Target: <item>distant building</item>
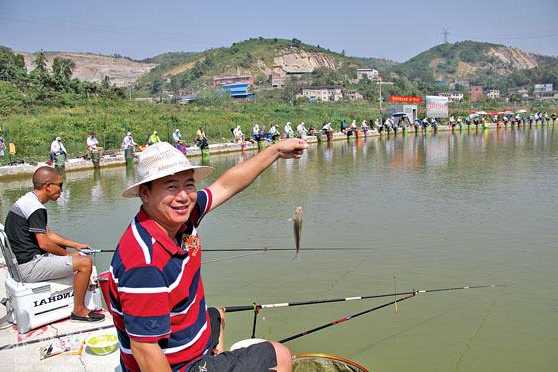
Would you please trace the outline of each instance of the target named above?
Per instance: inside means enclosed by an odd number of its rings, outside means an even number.
[[[451,102],[459,102],[463,101],[464,97],[465,96],[461,93],[457,93],[453,92],[454,93],[446,92],[441,92],[436,95],[443,97],[447,97],[450,103]]]
[[[450,89],[454,90],[458,88],[470,89],[470,81],[468,80],[457,80],[450,84]]]
[[[360,101],[364,99],[364,96],[358,92],[354,91],[343,91],[343,98],[344,98],[350,101]]]
[[[193,95],[193,91],[190,89],[177,89],[176,92],[176,96],[184,96]]]
[[[341,87],[314,87],[310,88],[304,88],[302,91],[302,96],[307,98],[311,101],[331,102],[335,102],[339,101],[343,99],[343,93]]]
[[[365,78],[369,80],[378,80],[379,78],[379,73],[376,69],[370,68],[361,68],[363,69],[358,69],[356,70],[357,76],[357,81],[359,81]]]
[[[139,102],[155,103],[155,99],[152,97],[136,97],[135,96],[134,101]]]
[[[237,99],[249,99],[254,97],[254,94],[248,91],[249,84],[247,83],[233,83],[231,84],[226,84],[221,86],[223,90],[230,94],[231,97]]]
[[[251,75],[224,75],[220,76],[215,76],[213,79],[213,86],[214,88],[225,85],[229,84],[242,83],[250,85],[254,85],[254,77]]]
[[[553,84],[534,84],[533,96],[538,99],[550,99],[554,98],[554,95]]]
[[[272,69],[271,81],[272,87],[280,88],[284,86],[287,74],[286,73],[282,68],[281,66],[274,66],[273,71]]]
[[[182,96],[176,96],[176,102],[180,104],[187,104],[192,102],[196,100],[198,96],[194,95],[184,95]]]
[[[483,98],[484,94],[483,90],[483,86],[477,86],[471,86],[470,91],[470,98],[471,102],[475,102],[479,101]]]
[[[488,90],[488,91],[486,94],[487,98],[492,99],[499,99],[500,97],[500,90],[496,89],[490,89],[492,90]]]
[[[307,66],[289,65],[285,66],[277,65],[273,67],[271,77],[272,87],[279,88],[284,87],[287,78],[299,78],[305,75],[313,73],[313,68]]]
[[[418,106],[414,104],[390,104],[388,107],[388,112],[391,116],[395,115],[401,117],[399,114],[404,113],[408,117],[410,122],[414,123],[417,118]],[[397,119],[397,123],[398,121],[401,119]]]
[[[508,94],[509,96],[513,95],[517,95],[523,99],[525,99],[529,98],[529,92],[527,88],[509,88],[508,90]]]

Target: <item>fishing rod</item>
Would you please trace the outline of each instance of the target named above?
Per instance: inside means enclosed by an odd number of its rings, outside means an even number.
[[[355,314],[347,315],[339,319],[329,322],[317,327],[307,330],[285,338],[278,341],[280,343],[285,343],[304,336],[318,331],[347,321],[361,316],[369,313],[409,299],[415,297],[418,292],[412,294],[390,302],[365,310]]]
[[[487,284],[489,285],[478,285],[457,287],[437,288],[429,289],[411,290],[403,292],[398,292],[390,293],[348,297],[343,298],[323,299],[267,304],[257,304],[223,307],[224,312],[232,312],[253,311],[251,338],[255,338],[258,315],[262,309],[290,307],[328,303],[342,302],[387,297],[394,297],[394,300],[389,303],[373,309],[372,311],[394,304],[397,309],[397,304],[402,301],[420,294],[445,292],[468,289],[491,288],[500,287],[504,285]],[[311,331],[311,333],[335,324],[329,324]],[[371,311],[367,311],[362,314],[358,313],[357,317]],[[405,296],[400,299],[396,296]],[[350,319],[356,316],[349,316]]]
[[[224,312],[230,312],[253,311],[256,307],[258,310],[265,309],[301,306],[328,303],[362,300],[377,298],[403,296],[409,295],[414,293],[417,294],[452,291],[468,289],[489,288],[499,287],[503,285],[488,284],[490,285],[480,285],[470,286],[454,287],[430,289],[412,290],[401,292],[396,292],[381,294],[364,295],[348,297],[324,299],[317,299],[298,301],[293,301],[277,303],[244,305],[223,307]],[[394,303],[399,300],[395,299]]]
[[[475,286],[454,287],[435,289],[416,290],[406,296],[372,308],[353,314],[345,316],[337,320],[332,321],[319,326],[296,334],[277,341],[280,343],[285,343],[304,336],[318,331],[344,322],[380,309],[393,305],[397,306],[398,303],[414,297],[419,294],[461,290],[467,289],[490,288],[500,287],[504,285],[479,285]]]
[[[203,252],[259,252],[282,251],[293,251],[296,249],[290,248],[273,248],[265,247],[263,248],[242,248],[238,249],[234,248],[214,249],[202,249]],[[304,248],[300,251],[339,251],[337,252],[346,251],[371,251],[371,248]],[[112,253],[116,252],[116,249],[82,249],[81,251],[86,254],[101,253]]]
[[[107,329],[115,327],[112,323],[111,325],[106,325],[97,327],[90,329],[75,331],[57,335],[42,338],[13,344],[8,344],[0,346],[0,351],[13,349],[14,348],[29,345],[46,341],[74,335],[101,330]]]

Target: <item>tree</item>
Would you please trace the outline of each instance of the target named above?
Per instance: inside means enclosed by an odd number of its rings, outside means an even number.
[[[105,75],[101,84],[101,88],[104,90],[109,90],[111,86],[111,81],[109,76],[107,74],[106,77]]]
[[[75,64],[72,60],[63,58],[56,57],[53,62],[52,69],[52,77],[55,89],[60,91],[64,90],[68,90],[70,86],[70,82],[73,70],[75,68]]]
[[[47,61],[45,53],[41,50],[37,55],[35,58],[34,62],[35,66],[35,70],[39,75],[48,73],[47,72]]]
[[[287,78],[285,85],[282,92],[281,97],[284,102],[292,104],[294,102],[298,88],[295,81],[291,78]]]
[[[377,86],[376,82],[373,82],[366,77],[365,77],[358,82],[357,87],[357,91],[363,95],[366,99],[371,100],[377,100],[379,92],[379,88]]]
[[[150,93],[155,95],[160,93],[161,91],[162,83],[161,81],[157,79],[152,82],[151,88],[150,91],[152,92]]]
[[[261,74],[257,74],[255,80],[255,84],[259,86],[263,85],[268,82],[269,82],[269,78],[265,74],[259,73]]]
[[[6,48],[0,48],[0,80],[9,81],[19,83],[26,79],[27,73],[22,55],[15,55],[10,49]]]
[[[63,77],[65,79],[69,81],[71,77],[76,64],[71,60],[69,59],[56,57],[53,62],[52,70],[55,75],[59,75]]]
[[[311,74],[312,81],[311,84],[313,86],[325,86],[336,85],[339,78],[338,74],[333,70],[326,67],[321,67],[314,70]]]

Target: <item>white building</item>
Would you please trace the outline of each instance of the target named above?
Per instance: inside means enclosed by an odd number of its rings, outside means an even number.
[[[363,78],[367,78],[369,80],[378,80],[379,76],[379,72],[376,70],[372,68],[361,68],[363,69],[358,69],[356,70],[357,74],[357,81],[359,81],[363,79]]]
[[[342,89],[339,87],[315,87],[311,88],[304,88],[302,91],[302,96],[307,98],[311,101],[332,102],[336,102],[342,99],[343,97]]]
[[[553,84],[535,84],[534,87],[533,94],[535,98],[542,99],[549,99],[554,98],[554,95]]]
[[[358,92],[354,91],[344,91],[343,93],[343,97],[348,100],[351,101],[359,101],[364,100],[364,96]]]

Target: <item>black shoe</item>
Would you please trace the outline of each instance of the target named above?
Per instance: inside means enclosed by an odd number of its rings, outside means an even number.
[[[72,312],[70,318],[72,320],[88,322],[95,322],[104,320],[105,316],[104,314],[98,312],[92,311],[90,311],[87,316],[81,316],[77,315]]]

